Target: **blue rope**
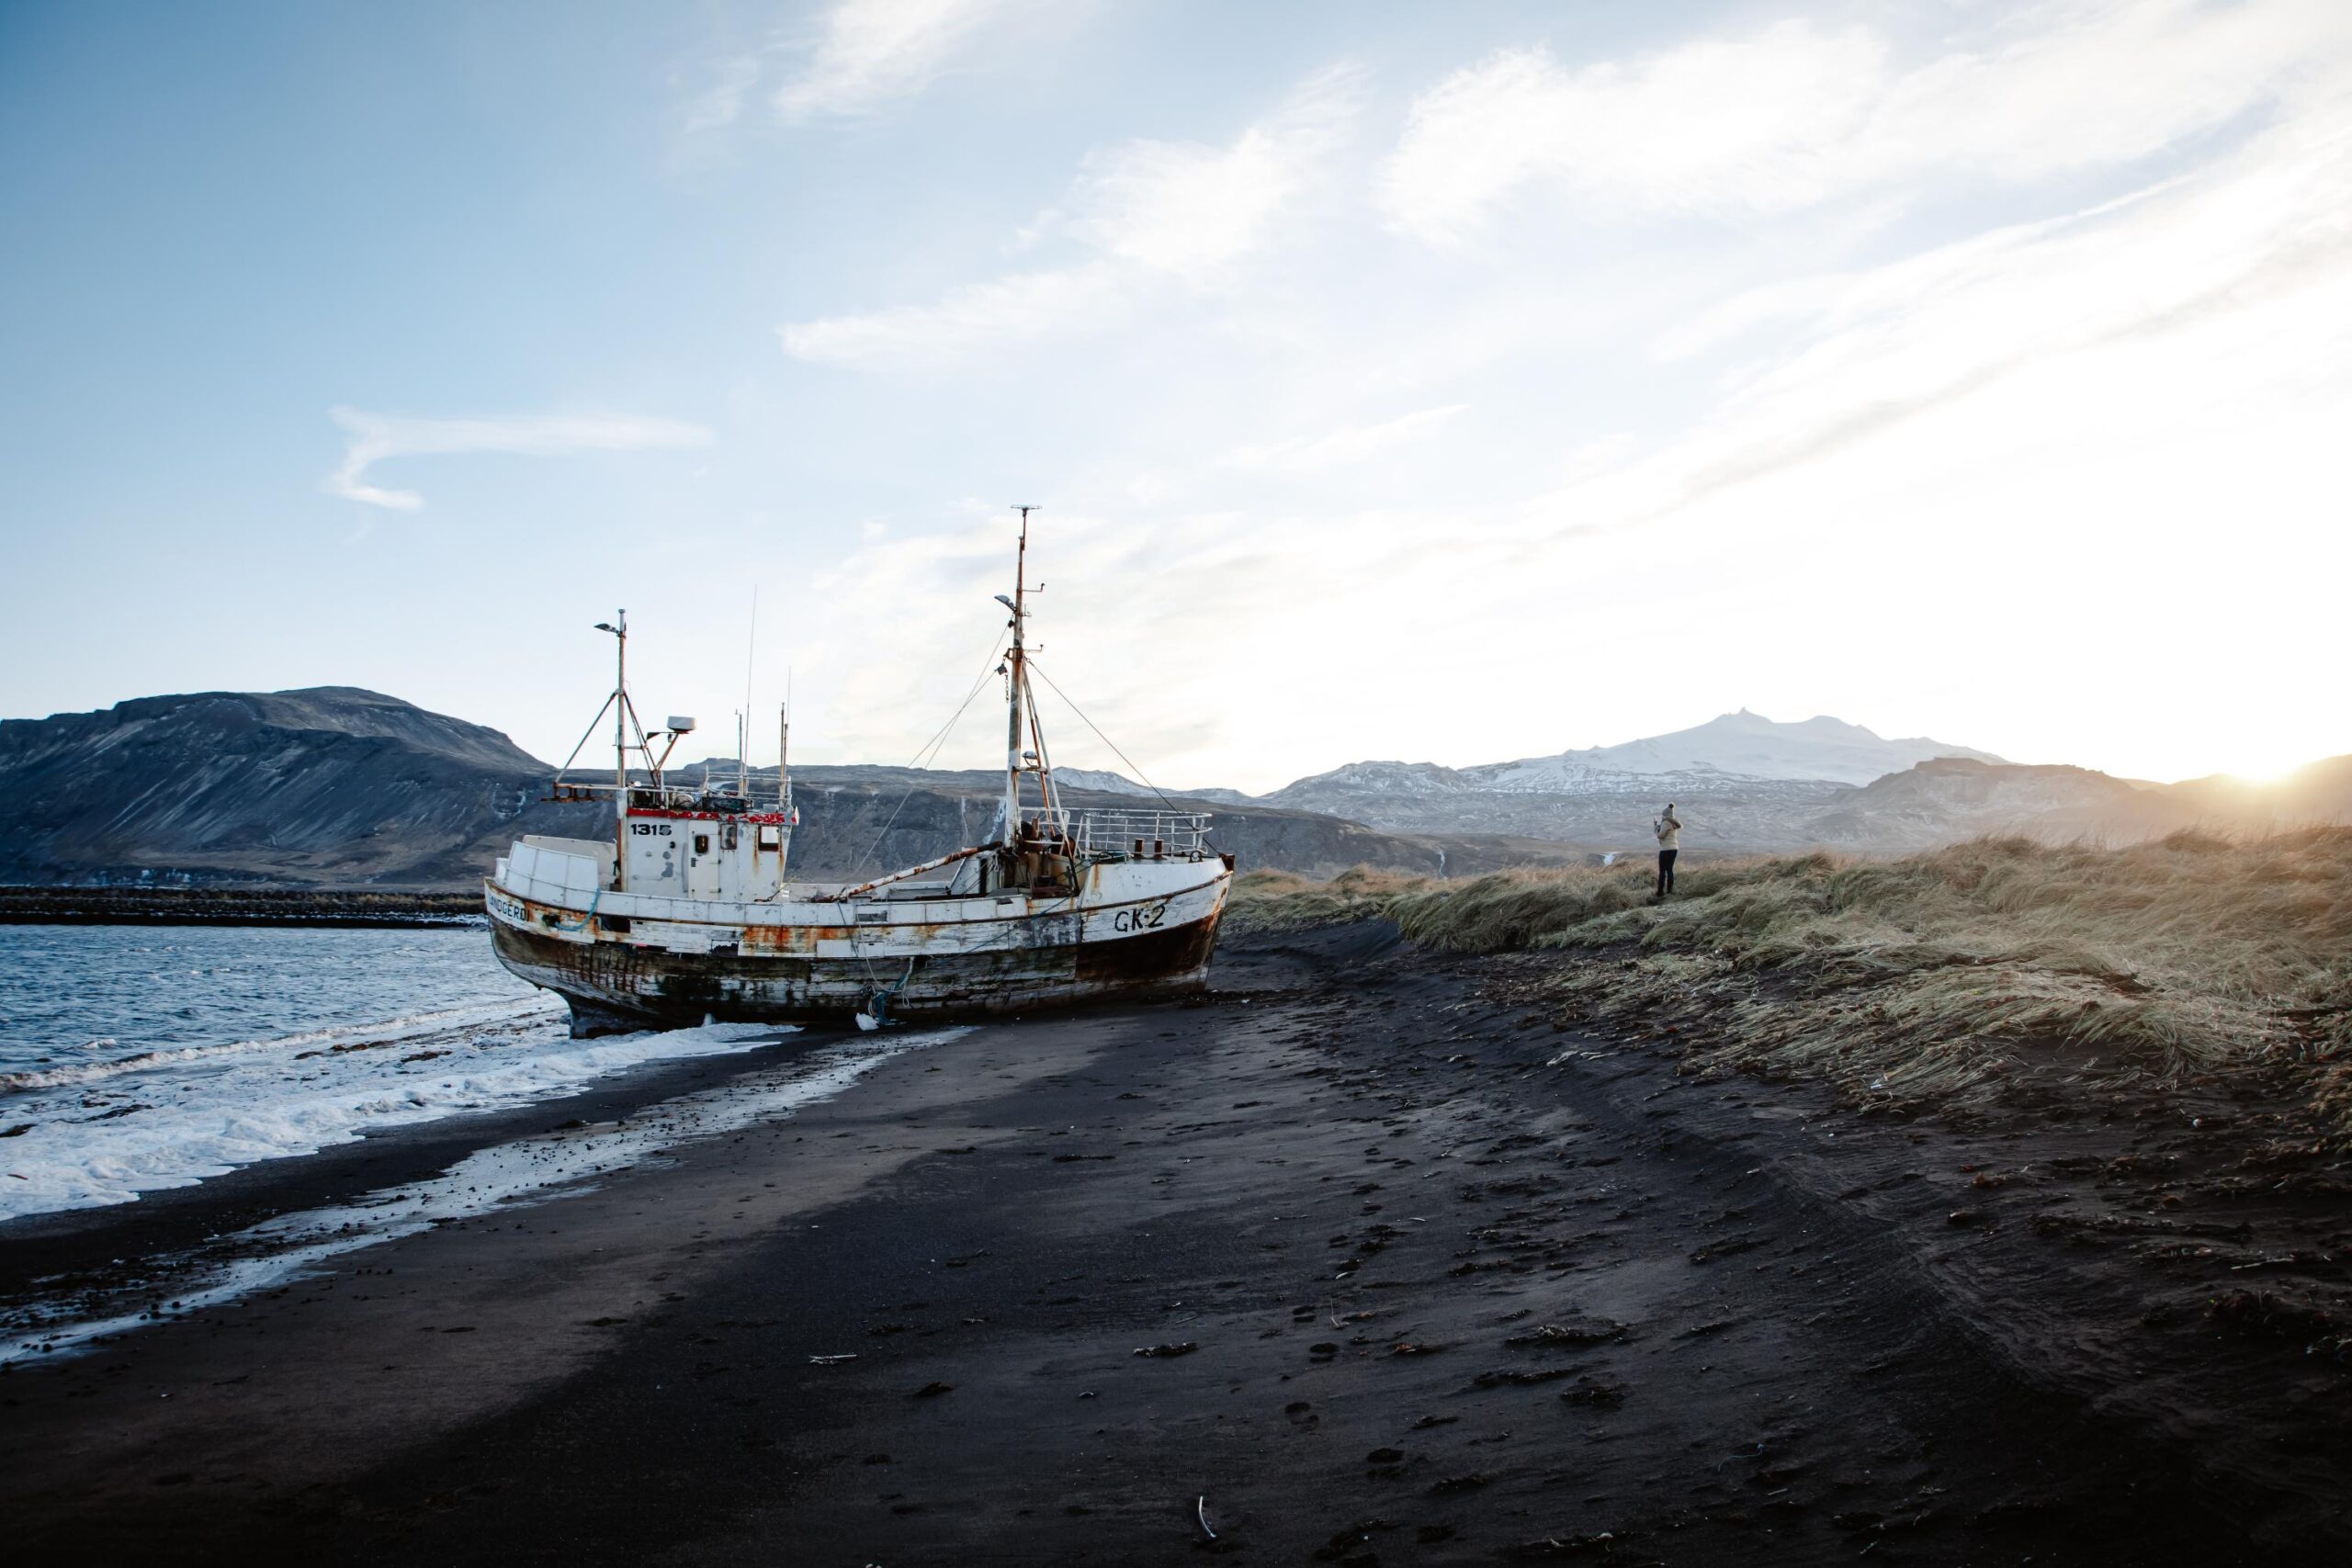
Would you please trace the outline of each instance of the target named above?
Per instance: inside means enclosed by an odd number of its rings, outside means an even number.
[[[899,980],[879,989],[869,998],[870,1013],[877,1025],[889,1021],[887,1011],[889,999],[910,980],[916,962],[915,958],[910,956],[906,972]]]
[[[594,894],[589,908],[577,922],[565,923],[560,918],[552,929],[566,932],[578,932],[585,930],[595,915],[603,889],[599,887]]]

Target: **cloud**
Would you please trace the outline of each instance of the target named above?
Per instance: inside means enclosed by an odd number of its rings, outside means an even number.
[[[416,510],[424,504],[415,491],[379,488],[365,482],[368,469],[377,463],[403,457],[492,453],[536,456],[559,456],[589,451],[624,451],[707,446],[714,438],[707,428],[667,419],[618,415],[544,415],[470,419],[422,419],[376,414],[339,406],[330,415],[351,437],[343,460],[322,485],[329,494],[392,510]]]
[[[1099,321],[1116,311],[1131,297],[1127,278],[1115,267],[1100,265],[1020,273],[952,290],[934,302],[788,324],[780,333],[784,347],[790,356],[815,363],[879,369],[912,367],[956,359],[999,340],[1038,336]]]
[[[1736,296],[1660,342],[1660,354],[1675,357],[1763,336],[1770,346],[1722,386],[1714,412],[1668,446],[1547,497],[1542,506],[1576,531],[1656,522],[1725,490],[1758,481],[1842,452],[1926,414],[2077,357],[2110,363],[2147,351],[2211,318],[2254,319],[2275,299],[2311,294],[2315,326],[2330,314],[2312,288],[2352,262],[2352,119],[2339,109],[2270,130],[2215,166],[2057,220],[2012,226],[1871,268],[1778,283]]]
[[[741,54],[718,60],[711,68],[711,83],[684,105],[678,118],[682,133],[689,136],[725,128],[740,118],[747,98],[762,73],[762,62],[756,54]]]
[[[1548,190],[1589,213],[1613,218],[1726,217],[1792,212],[1846,197],[1898,195],[1938,175],[2014,184],[2138,160],[2221,126],[2292,89],[2300,67],[2343,49],[2352,13],[2332,0],[2146,0],[2134,6],[2064,0],[2008,16],[1930,60],[1905,66],[1894,43],[1871,32],[1790,19],[1736,36],[1701,38],[1641,58],[1566,67],[1543,46],[1503,51],[1444,79],[1418,98],[1383,177],[1379,200],[1395,228],[1436,244],[1473,236],[1498,208],[1533,189]]]
[[[1319,71],[1228,145],[1140,140],[1088,154],[1063,202],[1023,231],[1026,239],[1068,238],[1095,254],[1072,266],[1031,270],[952,289],[935,301],[789,323],[780,331],[784,349],[795,358],[836,365],[888,368],[951,362],[995,343],[1099,326],[1158,291],[1211,289],[1227,283],[1240,263],[1265,246],[1280,220],[1305,199],[1352,120],[1362,95],[1363,73],[1351,65]]]
[[[2009,225],[1875,265],[1777,281],[1737,293],[1661,335],[1652,346],[1661,360],[1736,352],[1745,356],[1716,381],[1714,408],[1652,457],[1613,466],[1619,478],[1637,468],[1704,482],[1742,472],[1760,473],[2052,362],[2159,345],[2213,319],[2250,319],[2281,300],[2301,299],[2317,333],[2343,325],[2324,285],[2352,275],[2352,74],[2341,62],[2297,113],[2203,166],[2059,218]]]
[[[1009,0],[838,0],[825,15],[817,36],[798,71],[775,92],[776,112],[788,122],[867,113],[922,90],[944,70],[949,61],[982,27],[1007,8]]]
[[[1424,409],[1376,424],[1337,429],[1318,437],[1238,447],[1226,456],[1227,467],[1248,470],[1310,471],[1340,465],[1360,463],[1388,448],[1426,436],[1465,410],[1468,405],[1456,403]]]
[[[2325,587],[2352,569],[2352,548],[2328,510],[2348,479],[2335,430],[2352,398],[2352,94],[2313,95],[2293,117],[2123,199],[1736,296],[1676,350],[1696,357],[1701,412],[1657,439],[1598,442],[1562,422],[1573,477],[1549,484],[1521,469],[1510,489],[1460,500],[1400,487],[1398,504],[1352,508],[1340,488],[1252,481],[1415,441],[1458,458],[1455,405],[1236,451],[1203,482],[1123,492],[1124,459],[1054,498],[1032,538],[1046,669],[1161,784],[1264,786],[1368,754],[1476,762],[1657,731],[1748,699],[2157,777],[2207,769],[2269,732],[2310,735],[2307,673],[2331,666]],[[889,659],[845,650],[824,671],[841,756],[906,757],[970,688],[1011,550],[1009,525],[979,513],[865,543],[819,585],[816,643],[858,651],[861,605],[900,607]],[[1047,696],[1057,762],[1120,766]],[[944,764],[987,765],[989,728],[968,716]],[[1511,411],[1482,393],[1482,422]]]
[[[1343,139],[1361,101],[1364,74],[1359,67],[1341,65],[1320,70],[1295,89],[1273,111],[1225,147],[1142,140],[1088,155],[1073,190],[1069,231],[1107,254],[1135,265],[1196,283],[1209,281],[1262,244],[1280,216],[1302,197]]]

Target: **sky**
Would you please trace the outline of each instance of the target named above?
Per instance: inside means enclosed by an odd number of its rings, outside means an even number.
[[[1182,0],[838,0],[817,4],[0,4],[0,716],[36,716],[164,692],[362,685],[497,728],[550,761],[570,750],[609,683],[612,611],[628,610],[632,684],[648,718],[691,712],[723,754],[748,694],[759,761],[789,684],[796,761],[1000,763],[992,667],[1020,502],[1033,502],[1034,634],[1055,761],[1259,791],[1361,758],[1473,764],[1628,740],[1745,706],[2150,778],[2269,773],[2352,749],[2342,604],[2352,552],[2352,8],[2336,0],[1919,0],[1913,4],[1293,4]]]

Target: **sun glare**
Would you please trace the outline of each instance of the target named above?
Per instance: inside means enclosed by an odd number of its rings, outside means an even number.
[[[2237,765],[2224,769],[2225,776],[2248,784],[2269,785],[2284,781],[2312,761],[2312,757],[2283,748],[2277,751],[2242,757]]]

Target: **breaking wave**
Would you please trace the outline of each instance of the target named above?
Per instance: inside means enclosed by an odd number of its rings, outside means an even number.
[[[732,1133],[838,1094],[891,1057],[962,1036],[967,1029],[953,1028],[854,1041],[819,1050],[720,1089],[695,1092],[632,1112],[626,1122],[553,1132],[479,1149],[436,1177],[372,1192],[345,1204],[284,1214],[180,1255],[149,1259],[136,1279],[0,1310],[0,1366],[13,1357],[65,1354],[128,1331],[223,1305],[319,1269],[337,1256],[418,1234],[430,1226],[519,1204],[551,1201],[592,1189],[597,1179],[653,1160],[676,1143]],[[707,1025],[698,1028],[624,1037],[641,1051],[674,1055],[751,1049],[791,1032],[756,1025]]]
[[[159,1068],[193,1066],[237,1055],[300,1051],[311,1046],[339,1052],[397,1044],[414,1033],[447,1029],[486,1028],[561,1011],[562,1004],[552,997],[535,995],[492,1003],[415,1013],[371,1024],[315,1030],[277,1037],[155,1050],[112,1060],[0,1073],[0,1094],[83,1085]],[[85,1051],[111,1048],[119,1043],[114,1036],[94,1038],[80,1048]]]

